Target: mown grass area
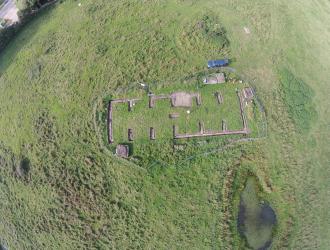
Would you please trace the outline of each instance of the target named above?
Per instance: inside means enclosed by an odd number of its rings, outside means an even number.
[[[107,96],[96,110],[97,133],[100,139],[100,144],[114,153],[117,145],[122,144],[129,145],[131,159],[141,166],[148,168],[158,163],[167,165],[177,161],[193,158],[195,154],[200,154],[221,148],[237,140],[257,140],[265,137],[265,119],[262,107],[258,106],[256,98],[251,102],[244,106],[244,113],[248,125],[249,135],[232,135],[213,137],[205,137],[193,139],[173,139],[173,126],[178,127],[178,133],[197,133],[199,129],[199,121],[203,122],[205,131],[222,131],[222,121],[224,120],[228,130],[243,130],[243,123],[240,111],[240,104],[237,91],[242,95],[242,88],[249,87],[247,83],[240,82],[232,74],[228,74],[228,82],[224,84],[212,85],[206,85],[202,84],[200,77],[176,81],[170,83],[149,84],[147,89],[139,87],[140,83],[134,83],[136,89],[128,91],[125,95]],[[169,95],[175,92],[182,91],[201,94],[202,105],[198,106],[194,97],[192,108],[172,107],[169,99],[156,100],[154,108],[149,108],[149,97],[146,93],[151,90],[154,95]],[[108,101],[118,98],[138,99],[129,113],[127,103],[118,103],[113,105],[113,128],[114,144],[108,144],[108,129],[107,125]],[[224,102],[219,104],[214,93],[219,92],[223,95]],[[150,127],[155,129],[156,140],[150,140]],[[128,140],[128,128],[133,130],[133,141]],[[170,119],[168,114],[179,114],[178,118]],[[165,144],[168,150],[159,151]]]
[[[154,128],[158,139],[165,139],[169,140],[173,138],[173,125],[178,126],[178,133],[185,134],[197,133],[199,130],[199,121],[203,122],[206,130],[219,131],[221,130],[222,119],[227,122],[228,130],[238,130],[243,129],[243,124],[240,113],[240,105],[236,90],[242,90],[243,85],[228,83],[227,84],[211,86],[203,86],[197,90],[195,86],[183,86],[179,84],[177,87],[165,88],[160,92],[154,95],[169,95],[178,91],[184,91],[188,93],[193,93],[200,94],[202,102],[200,106],[197,105],[195,97],[193,100],[193,106],[187,108],[175,107],[171,107],[170,99],[156,100],[154,108],[149,108],[149,96],[145,93],[140,96],[131,94],[130,98],[141,99],[135,103],[131,112],[129,112],[127,103],[114,104],[113,118],[114,136],[117,143],[128,143],[127,131],[130,127],[133,130],[135,143],[146,143],[150,142],[149,135],[150,126]],[[215,95],[216,92],[220,92],[223,96],[225,103],[219,104]],[[174,119],[169,118],[169,114],[179,114],[179,117]]]
[[[66,0],[43,12],[27,25],[0,57],[0,165],[0,200],[0,242],[12,249],[132,248],[145,249],[222,249],[243,247],[244,243],[237,233],[236,225],[237,197],[232,193],[243,185],[244,181],[235,181],[235,176],[247,170],[255,175],[263,188],[263,195],[272,205],[278,216],[277,232],[273,240],[273,249],[326,249],[329,244],[329,212],[323,208],[329,207],[328,190],[329,131],[328,100],[329,59],[325,51],[329,50],[329,33],[324,23],[329,23],[329,3],[323,0],[306,2],[229,0],[187,1],[99,1],[83,0],[79,8],[77,1]],[[200,142],[193,140],[181,151],[173,152],[172,143],[148,144],[140,149],[142,157],[134,162],[123,161],[112,155],[103,147],[95,128],[97,108],[106,96],[125,96],[136,82],[166,82],[205,71],[206,60],[227,57],[235,59],[232,65],[245,81],[254,86],[259,100],[267,114],[268,138],[252,142],[212,141]],[[308,124],[308,129],[298,133],[294,118],[285,100],[295,103],[296,99],[290,92],[283,96],[283,81],[286,77],[280,68],[287,68],[298,85],[303,82],[313,90],[314,95],[308,95],[307,107],[312,102],[319,116]],[[249,112],[251,117],[255,114],[253,108],[259,105],[256,101]],[[251,34],[244,33],[243,26],[250,28]],[[161,86],[157,90],[161,91],[167,86]]]

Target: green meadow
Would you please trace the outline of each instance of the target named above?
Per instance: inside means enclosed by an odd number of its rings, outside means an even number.
[[[243,84],[236,84],[228,82],[224,84],[208,85],[202,85],[199,87],[194,84],[172,84],[171,88],[165,87],[153,94],[156,95],[168,95],[180,91],[185,91],[189,93],[201,94],[201,105],[197,105],[196,98],[193,98],[192,107],[172,107],[169,98],[155,101],[155,107],[149,109],[149,97],[147,93],[137,93],[127,94],[126,98],[138,99],[130,112],[128,109],[128,103],[113,103],[113,135],[116,143],[128,143],[128,129],[132,129],[134,136],[134,142],[139,143],[150,143],[149,132],[151,127],[155,129],[156,139],[171,140],[173,137],[173,126],[176,125],[180,134],[198,133],[199,129],[199,122],[203,122],[205,130],[210,131],[222,131],[222,119],[226,122],[228,130],[243,130],[243,123],[240,112],[240,103],[236,91],[242,92]],[[220,92],[224,100],[219,104],[215,93]],[[107,114],[105,111],[103,117],[99,122],[103,130],[105,129],[104,118]],[[169,114],[177,114],[178,118],[170,119]]]
[[[255,176],[258,187],[258,197],[271,205],[277,215],[277,223],[272,236],[272,249],[327,249],[330,244],[329,199],[330,178],[329,157],[329,98],[330,60],[327,53],[330,49],[330,2],[325,0],[298,1],[200,0],[120,0],[115,1],[101,0],[64,0],[43,10],[26,25],[0,55],[0,245],[13,249],[247,249],[247,240],[238,233],[237,224],[240,195],[244,188],[247,172]],[[228,57],[238,77],[256,89],[256,99],[246,111],[253,133],[252,139],[235,137],[210,138],[179,143],[169,140],[142,143],[135,149],[137,156],[128,161],[116,157],[105,143],[105,103],[110,98],[143,95],[136,85],[142,82],[151,83],[153,92],[166,93],[178,88],[178,79],[190,79],[198,73],[207,74],[206,60]],[[235,87],[223,88],[225,102],[229,97],[228,107],[215,111],[228,122],[228,127],[236,128],[239,118]],[[131,119],[145,119],[149,122],[152,116],[167,116],[168,105],[161,103],[159,114],[147,113],[143,117],[134,115]],[[205,123],[214,123],[217,119],[211,111],[205,117]],[[170,120],[156,120],[155,127],[168,127]],[[196,129],[183,119],[180,126],[188,130]],[[143,113],[146,99],[136,108]],[[126,124],[128,117],[123,116],[121,121]],[[173,150],[173,143],[178,145],[179,150]],[[164,136],[172,131],[164,130]]]

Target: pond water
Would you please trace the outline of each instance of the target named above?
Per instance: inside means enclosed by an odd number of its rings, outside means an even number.
[[[273,230],[276,223],[276,215],[274,211],[271,206],[267,203],[259,199],[257,191],[257,185],[255,177],[249,177],[246,182],[245,187],[241,195],[237,225],[241,236],[245,238],[249,247],[253,249],[260,250],[265,250],[270,248],[272,241]]]

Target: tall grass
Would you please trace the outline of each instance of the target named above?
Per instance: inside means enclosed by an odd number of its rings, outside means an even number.
[[[4,149],[0,151],[0,240],[11,249],[70,249],[74,248],[157,249],[225,249],[241,245],[231,223],[235,221],[233,189],[243,183],[234,183],[231,178],[246,168],[255,174],[264,187],[264,194],[278,212],[279,223],[274,248],[309,249],[327,247],[328,216],[326,211],[328,183],[327,155],[328,116],[326,116],[328,100],[326,83],[329,78],[326,69],[330,64],[326,55],[328,33],[322,25],[327,18],[326,9],[327,3],[321,0],[316,2],[227,0],[215,1],[127,1],[89,0],[81,1],[67,0],[42,13],[24,28],[0,56],[0,139]],[[207,58],[235,57],[234,67],[257,90],[258,98],[265,106],[269,129],[268,138],[250,143],[243,142],[224,147],[229,141],[192,141],[181,151],[174,151],[171,143],[149,144],[141,148],[141,158],[131,162],[118,159],[101,147],[95,130],[93,113],[96,102],[106,96],[125,96],[136,82],[153,83],[153,88],[160,92],[164,86],[158,83],[167,81],[172,88],[171,80],[204,71]],[[313,102],[320,115],[314,123],[308,121],[312,116],[300,115],[306,111],[312,113]],[[295,132],[300,121],[307,122],[310,135]],[[295,76],[278,73],[279,63],[285,68],[291,69]],[[320,69],[310,64],[311,58],[316,62],[320,60]],[[251,35],[244,33],[243,26],[250,27]],[[291,81],[295,83],[297,94],[291,91]],[[313,87],[314,96],[307,86]]]
[[[284,101],[288,109],[289,114],[295,123],[297,127],[301,132],[305,132],[309,130],[311,126],[317,117],[317,113],[313,102],[313,98],[315,95],[313,89],[306,84],[303,80],[296,77],[287,69],[282,69],[279,73],[280,77],[281,87],[282,88]]]

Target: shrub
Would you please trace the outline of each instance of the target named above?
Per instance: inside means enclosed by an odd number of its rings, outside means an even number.
[[[207,58],[214,56],[216,54],[224,55],[228,53],[229,47],[229,42],[226,31],[216,14],[211,12],[203,15],[195,17],[187,22],[183,27],[183,30],[179,39],[179,43],[176,45],[181,45],[183,50],[187,53],[196,54],[203,54]]]
[[[14,26],[10,26],[4,29],[0,29],[0,52],[2,51],[12,38],[16,32],[16,25],[12,25]]]
[[[203,35],[207,39],[212,39],[216,42],[222,47],[225,47],[229,45],[229,42],[226,36],[226,31],[217,18],[213,16],[204,15],[202,19],[198,22],[195,24],[194,29],[196,31]]]
[[[18,14],[19,20],[19,22],[0,30],[0,54],[2,51],[21,28],[33,18],[33,17],[39,12],[35,10],[39,8],[42,6],[41,3],[46,3],[50,1],[30,0],[16,0],[17,7],[19,8]]]
[[[16,6],[17,6],[19,10],[23,10],[28,9],[32,7],[38,3],[38,0],[15,0],[16,4]]]

